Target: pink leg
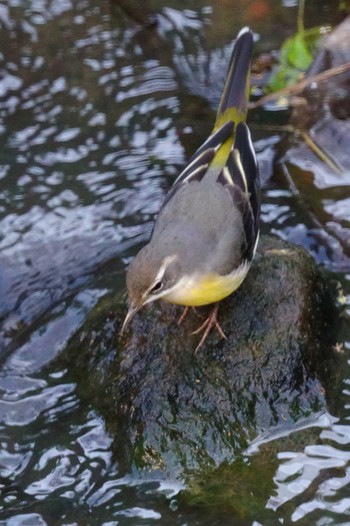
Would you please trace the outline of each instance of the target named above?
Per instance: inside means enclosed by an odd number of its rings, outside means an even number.
[[[181,325],[182,322],[186,317],[190,308],[189,306],[185,306],[187,307],[184,307],[184,311],[183,312],[178,320],[177,324],[180,325]],[[199,315],[196,308],[195,307],[191,307],[191,308],[199,317]]]
[[[218,323],[217,316],[219,305],[220,304],[216,303],[208,317],[202,325],[195,331],[191,334],[198,334],[204,331],[203,335],[200,341],[195,350],[195,353],[197,353],[199,349],[203,344],[212,328],[215,327],[219,333],[221,337],[226,339],[225,335],[221,328],[220,324]]]
[[[189,311],[189,307],[187,306],[186,306],[183,311],[179,319],[178,320],[177,324],[180,325],[181,325],[181,324],[187,315],[188,311]]]

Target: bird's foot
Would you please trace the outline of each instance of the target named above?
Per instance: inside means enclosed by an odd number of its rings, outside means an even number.
[[[208,317],[202,325],[196,330],[191,334],[198,334],[204,331],[203,335],[197,346],[195,350],[195,355],[200,348],[203,344],[212,328],[215,327],[222,338],[227,339],[217,319],[217,316],[219,305],[217,302],[214,306],[211,312]]]

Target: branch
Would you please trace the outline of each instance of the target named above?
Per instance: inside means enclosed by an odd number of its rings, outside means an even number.
[[[282,96],[286,96],[293,95],[300,92],[308,86],[314,82],[319,82],[340,74],[350,70],[350,62],[329,69],[321,73],[316,74],[305,78],[297,84],[281,89],[262,97],[256,101],[249,104],[249,109],[254,109],[259,107],[274,99],[278,98]]]

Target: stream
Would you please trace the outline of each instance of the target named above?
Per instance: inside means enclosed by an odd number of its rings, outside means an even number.
[[[291,112],[286,107],[271,105],[250,111],[249,122],[262,173],[262,230],[304,247],[314,257],[338,291],[340,316],[337,345],[331,350],[337,363],[336,383],[326,392],[327,409],[284,429],[274,429],[253,441],[244,453],[248,463],[268,444],[275,443],[275,457],[271,461],[270,495],[266,502],[267,518],[221,517],[195,506],[183,505],[176,499],[185,482],[178,480],[155,480],[137,472],[121,473],[104,417],[92,402],[91,386],[83,374],[78,380],[68,369],[59,369],[55,360],[99,300],[111,292],[125,290],[125,268],[147,237],[165,194],[189,158],[211,130],[234,38],[241,27],[248,24],[256,33],[255,55],[280,49],[283,40],[296,31],[297,2],[293,0],[206,1],[196,0],[186,9],[181,1],[153,2],[73,0],[0,0],[0,526],[88,525],[247,526],[287,524],[350,525],[350,172],[336,174],[303,147],[293,162],[284,160],[286,142],[295,152],[300,145],[286,126]],[[343,18],[332,0],[306,1],[305,25],[337,25]],[[300,437],[297,448],[289,449],[288,436]]]

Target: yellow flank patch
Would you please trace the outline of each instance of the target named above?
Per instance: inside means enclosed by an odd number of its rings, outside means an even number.
[[[201,306],[220,301],[231,294],[240,286],[246,275],[249,267],[248,265],[244,265],[235,272],[225,276],[221,276],[216,274],[212,274],[203,276],[198,276],[194,279],[186,277],[183,278],[176,288],[175,288],[161,299],[171,303],[187,306]]]

